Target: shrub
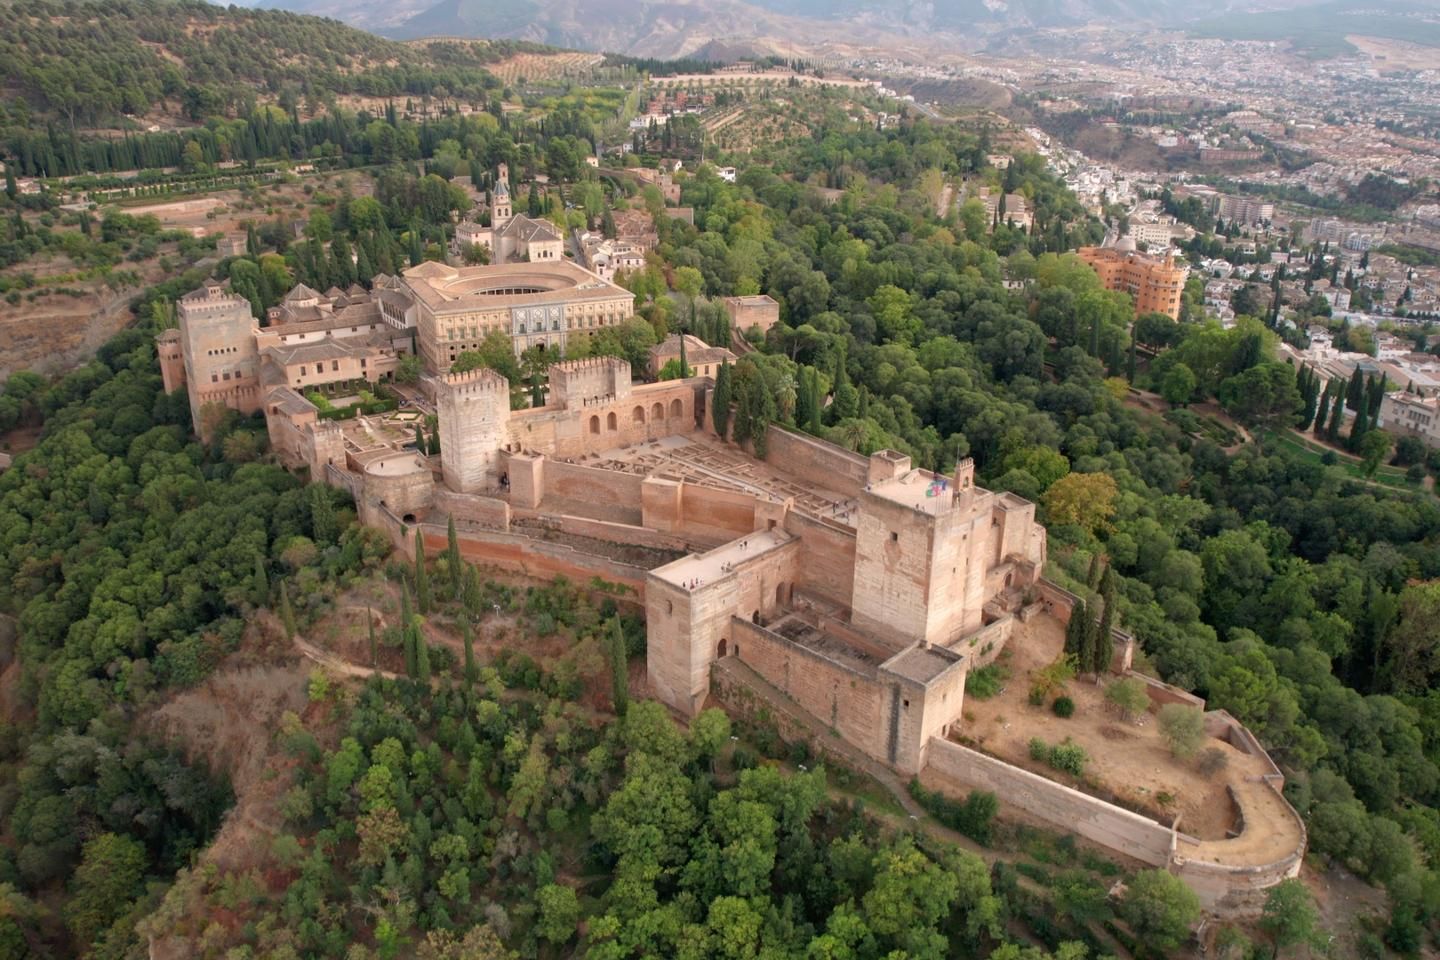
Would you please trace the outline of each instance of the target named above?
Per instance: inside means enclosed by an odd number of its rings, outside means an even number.
[[[1197,763],[1197,767],[1201,773],[1207,776],[1214,776],[1223,771],[1228,766],[1228,754],[1222,749],[1218,747],[1210,747],[1200,753]]]
[[[1173,755],[1181,759],[1187,759],[1195,755],[1205,737],[1203,715],[1198,708],[1175,704],[1167,704],[1160,708],[1158,716],[1161,731],[1169,745]]]
[[[944,825],[982,844],[989,844],[991,837],[991,823],[998,810],[998,800],[994,793],[976,790],[969,793],[964,801],[957,801],[942,793],[928,791],[913,777],[908,786],[909,792],[926,810]]]
[[[1052,711],[1057,717],[1066,718],[1073,716],[1075,709],[1075,705],[1073,700],[1067,696],[1061,696],[1055,700],[1052,706]]]
[[[1032,686],[1028,693],[1027,699],[1030,705],[1038,707],[1043,706],[1047,697],[1047,692],[1044,688],[1037,686]]]
[[[984,700],[998,695],[1003,688],[1008,672],[997,664],[992,663],[969,673],[966,682],[966,693],[968,697],[980,700]]]
[[[1051,751],[1049,745],[1043,740],[1039,738],[1032,738],[1029,742],[1029,754],[1031,759],[1038,762],[1049,763],[1051,758]]]
[[[1068,739],[1049,750],[1049,764],[1057,770],[1081,777],[1088,762],[1088,754],[1081,746],[1072,742]]]
[[[1149,704],[1149,698],[1145,684],[1138,679],[1131,677],[1112,682],[1105,689],[1105,699],[1116,707],[1123,718],[1128,719],[1146,710]]]

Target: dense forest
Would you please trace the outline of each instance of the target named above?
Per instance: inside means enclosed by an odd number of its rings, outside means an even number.
[[[483,104],[487,90],[498,84],[484,67],[526,45],[487,41],[404,44],[386,40],[333,21],[274,10],[222,7],[194,0],[107,0],[103,4],[76,0],[8,0],[3,6],[9,28],[0,39],[0,56],[7,88],[15,98],[0,113],[0,126],[34,127],[53,117],[71,128],[119,124],[125,115],[141,117],[167,101],[196,121],[215,115],[248,115],[262,96],[279,102],[287,113],[302,99],[317,105],[343,93],[388,97],[437,93]]]

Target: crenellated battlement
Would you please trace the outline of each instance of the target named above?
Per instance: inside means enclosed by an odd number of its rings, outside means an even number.
[[[580,373],[591,371],[617,372],[623,369],[628,378],[630,371],[630,364],[625,359],[608,356],[604,356],[561,361],[554,364],[549,368],[552,375],[556,372],[571,373]]]
[[[508,380],[495,371],[488,368],[478,368],[467,372],[443,374],[435,378],[437,393],[441,395],[462,396],[484,394],[504,394],[508,401],[509,385]]]

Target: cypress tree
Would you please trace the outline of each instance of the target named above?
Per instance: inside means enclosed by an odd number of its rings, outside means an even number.
[[[474,617],[479,616],[482,602],[482,594],[478,571],[472,566],[467,565],[464,588],[463,605],[465,610],[469,616]]]
[[[1097,588],[1100,582],[1104,567],[1101,553],[1098,550],[1093,556],[1088,569],[1087,578],[1087,585],[1093,590]]]
[[[421,627],[417,624],[414,629],[414,637],[416,668],[415,678],[418,682],[428,685],[431,679],[431,667],[429,651]]]
[[[415,445],[417,450],[421,455],[425,455],[427,450],[427,445],[422,425],[416,422],[415,427]]]
[[[413,225],[409,233],[409,258],[411,266],[417,266],[424,260],[423,249],[418,227]]]
[[[261,243],[253,222],[247,225],[247,253],[254,257],[258,257],[262,251]]]
[[[372,667],[378,667],[378,647],[374,624],[373,613],[369,607],[367,607],[367,620],[370,661]]]
[[[428,453],[432,456],[440,454],[441,450],[438,429],[438,420],[436,424],[432,429],[430,438],[427,447]]]
[[[464,678],[467,690],[471,689],[478,676],[478,671],[475,661],[473,643],[473,631],[468,618],[462,618],[462,635],[464,655]]]
[[[414,617],[408,585],[402,581],[402,593],[400,626],[406,675],[413,678],[415,674],[415,650],[413,640],[413,623]]]
[[[1116,584],[1113,570],[1107,567],[1101,582],[1101,594],[1104,606],[1094,646],[1090,672],[1098,675],[1108,671],[1114,654],[1112,633],[1118,614],[1116,606]]]
[[[257,553],[255,557],[255,568],[252,580],[252,594],[254,603],[257,607],[266,605],[270,595],[269,581],[265,565],[265,560],[263,554]]]
[[[1324,386],[1324,390],[1315,412],[1314,419],[1313,433],[1316,438],[1321,438],[1324,434],[1332,400],[1332,394],[1331,381],[1327,379]]]
[[[460,599],[463,587],[463,569],[455,524],[453,516],[448,519],[447,534],[447,562],[451,584],[451,595],[453,599]]]
[[[609,633],[608,649],[612,676],[612,698],[617,715],[623,716],[628,706],[628,666],[625,641],[619,616],[612,618]]]
[[[430,590],[425,559],[423,536],[420,526],[416,525],[415,530],[414,545],[415,549],[414,572],[416,591],[416,602],[419,614],[427,614],[431,606]]]
[[[1078,671],[1093,672],[1093,665],[1097,658],[1098,625],[1094,616],[1087,605],[1078,638],[1079,648],[1074,655]]]
[[[1368,428],[1370,419],[1367,394],[1362,391],[1348,438],[1348,446],[1352,451],[1358,449],[1361,440]]]
[[[1127,381],[1133,385],[1136,377],[1137,357],[1137,350],[1136,341],[1132,335],[1129,346],[1127,366]]]
[[[1088,616],[1085,600],[1077,600],[1071,611],[1066,633],[1064,649],[1068,653],[1074,654],[1078,656],[1084,643],[1085,627],[1085,621]]]
[[[1334,400],[1333,407],[1326,431],[1326,440],[1333,444],[1338,442],[1346,398],[1343,392],[1337,391]]]
[[[722,441],[727,439],[733,399],[732,373],[729,361],[725,360],[717,374],[713,400],[712,418],[714,422],[716,432]]]
[[[1372,378],[1369,396],[1370,429],[1378,428],[1378,420],[1381,406],[1387,386],[1387,376],[1383,373],[1380,379]]]
[[[1346,394],[1346,406],[1353,410],[1358,408],[1364,388],[1363,378],[1361,372],[1357,366],[1349,382]]]
[[[287,640],[294,641],[296,633],[296,625],[295,618],[288,594],[287,583],[282,579],[280,591],[280,611],[282,620],[286,633]]]

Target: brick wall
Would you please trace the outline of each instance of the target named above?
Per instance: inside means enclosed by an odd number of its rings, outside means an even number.
[[[639,525],[641,521],[641,489],[643,478],[636,475],[549,460],[545,463],[542,506],[547,499],[556,498],[574,502],[584,502],[608,511],[606,519]]]
[[[947,740],[934,739],[930,742],[926,773],[967,788],[978,788],[996,793],[1004,804],[1009,804],[1068,833],[1075,833],[1115,851],[1154,866],[1165,866],[1171,861],[1173,831],[1155,821]]]
[[[862,673],[744,620],[733,618],[731,624],[731,642],[734,655],[824,724],[836,729],[844,739],[873,757],[885,760],[886,718],[891,691],[874,676]]]

